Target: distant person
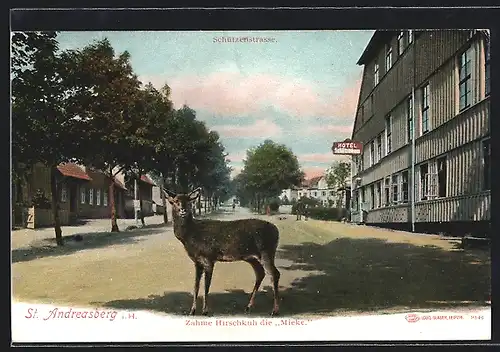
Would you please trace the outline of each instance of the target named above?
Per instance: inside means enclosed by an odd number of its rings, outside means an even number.
[[[302,200],[300,199],[297,203],[296,209],[296,213],[297,217],[296,220],[301,220],[301,218],[303,211],[304,205]]]
[[[304,210],[303,208],[304,216],[304,217],[307,222],[308,218],[308,212],[309,214],[308,207],[309,207],[308,204],[304,204]]]
[[[233,202],[232,207],[233,211],[235,211],[236,204],[234,203]]]

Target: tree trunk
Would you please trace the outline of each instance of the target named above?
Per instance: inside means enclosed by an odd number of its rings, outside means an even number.
[[[112,168],[110,168],[110,176],[111,174],[110,180],[111,180],[109,188],[110,199],[111,215],[111,232],[119,232],[119,229],[117,224],[116,209],[115,198],[114,194],[115,186],[114,177],[112,172]]]
[[[205,193],[204,200],[204,211],[205,215],[207,213],[208,199],[208,193]]]
[[[198,209],[198,213],[200,217],[201,215],[201,194],[198,198],[197,203]]]
[[[57,166],[53,166],[50,171],[51,198],[52,200],[52,208],[54,219],[54,228],[55,232],[56,242],[58,246],[64,246],[64,241],[62,235],[62,231],[60,223],[59,212],[58,213],[59,207],[59,194],[57,184],[56,176],[57,170]]]
[[[160,194],[164,211],[163,215],[164,223],[167,224],[168,224],[168,216],[166,199],[164,189],[164,182],[163,172],[161,175]]]

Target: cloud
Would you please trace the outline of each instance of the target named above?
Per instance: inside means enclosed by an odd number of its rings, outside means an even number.
[[[310,179],[314,177],[320,176],[325,174],[325,168],[317,166],[313,166],[315,167],[308,167],[302,168],[305,174],[305,179]]]
[[[335,155],[332,153],[313,153],[311,154],[301,154],[297,155],[299,162],[322,163],[332,163],[336,161],[344,161],[349,160],[349,156],[339,155]]]
[[[259,74],[245,75],[237,69],[222,70],[206,75],[185,75],[167,79],[157,76],[145,76],[139,77],[143,83],[150,82],[157,87],[161,87],[167,81],[172,90],[171,98],[177,108],[185,103],[196,110],[201,109],[216,115],[233,116],[258,116],[259,112],[273,106],[277,110],[296,118],[324,117],[329,118],[353,118],[358,98],[361,80],[360,76],[348,86],[337,90],[327,89],[312,82],[297,78],[272,74]]]
[[[232,162],[230,163],[239,163],[243,161],[246,157],[246,151],[239,151],[241,152],[237,152],[229,153],[229,154],[227,158]]]
[[[266,120],[256,120],[253,124],[249,125],[224,125],[214,126],[210,129],[217,131],[222,137],[231,138],[237,137],[240,138],[255,138],[257,137],[268,138],[280,136],[282,133],[281,127],[274,123],[270,121]]]
[[[310,134],[351,134],[353,129],[353,125],[352,124],[348,126],[344,125],[337,125],[315,126],[309,126],[306,130],[307,133]]]
[[[230,177],[233,178],[239,174],[241,172],[242,168],[243,167],[233,166],[232,169]]]

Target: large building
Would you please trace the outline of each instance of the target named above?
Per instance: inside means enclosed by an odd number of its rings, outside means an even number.
[[[490,193],[490,87],[489,32],[480,30],[406,30],[402,31],[376,31],[364,51],[358,62],[364,69],[352,139],[363,143],[363,155],[353,157],[353,188],[352,220],[376,226],[390,227],[419,232],[479,233],[484,234],[489,231],[491,198]]]
[[[328,186],[325,176],[317,176],[310,179],[304,180],[300,187],[293,189],[288,189],[282,190],[282,193],[279,198],[283,201],[285,198],[291,202],[296,201],[304,197],[316,199],[324,206],[339,207],[346,208],[349,202],[350,192],[350,181],[348,181],[345,189],[338,189]]]

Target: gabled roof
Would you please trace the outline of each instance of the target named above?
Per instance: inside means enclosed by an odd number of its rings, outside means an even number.
[[[322,176],[317,176],[303,182],[303,187],[307,187],[312,188],[310,187],[315,187],[317,186],[319,181],[324,177]]]
[[[380,48],[382,44],[383,44],[390,38],[394,35],[394,30],[376,30],[366,47],[361,56],[358,60],[357,65],[363,65],[372,59],[377,52]]]
[[[156,185],[147,175],[141,175],[141,181],[142,181],[149,184],[153,186],[157,186]]]
[[[124,190],[128,190],[127,189],[123,183],[115,177],[114,180],[115,185]]]
[[[67,177],[71,177],[84,180],[91,181],[92,179],[81,167],[74,163],[63,163],[57,166],[57,168],[61,174]]]

